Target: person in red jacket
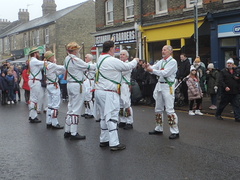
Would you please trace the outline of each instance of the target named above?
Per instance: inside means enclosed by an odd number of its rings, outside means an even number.
[[[30,88],[28,84],[29,78],[29,70],[28,59],[26,62],[26,67],[23,71],[22,74],[23,82],[22,89],[24,89],[24,93],[25,99],[26,104],[28,104],[30,96]]]

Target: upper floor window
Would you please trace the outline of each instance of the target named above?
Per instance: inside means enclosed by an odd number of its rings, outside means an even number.
[[[28,47],[28,40],[27,35],[28,34],[24,33],[24,46],[25,48]]]
[[[156,7],[156,14],[167,13],[168,8],[167,3],[167,1],[165,0],[157,0],[155,1]]]
[[[194,6],[197,1],[197,5],[200,6],[202,5],[202,0],[186,0],[186,8],[190,8],[194,7]]]
[[[134,0],[125,0],[125,20],[126,20],[134,18]]]
[[[49,42],[49,29],[47,27],[45,30],[45,43],[48,44]]]
[[[17,47],[16,35],[14,35],[13,38],[13,49],[16,49]]]
[[[36,44],[39,45],[40,43],[40,30],[37,30],[36,33]]]
[[[113,22],[113,0],[108,0],[105,2],[105,6],[106,20],[106,24],[112,24]]]

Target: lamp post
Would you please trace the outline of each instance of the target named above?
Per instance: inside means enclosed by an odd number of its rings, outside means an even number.
[[[194,26],[194,31],[195,29],[194,34],[194,38],[196,46],[196,57],[200,56],[199,55],[199,42],[198,27],[198,0],[194,0],[190,1],[190,4],[194,4],[194,21],[195,19]]]

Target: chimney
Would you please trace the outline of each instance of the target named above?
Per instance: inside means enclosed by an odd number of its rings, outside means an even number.
[[[43,16],[44,16],[48,14],[50,14],[56,12],[56,9],[57,5],[55,4],[55,0],[43,0],[42,9]]]
[[[27,9],[19,9],[18,16],[18,20],[25,23],[29,21],[29,13]]]

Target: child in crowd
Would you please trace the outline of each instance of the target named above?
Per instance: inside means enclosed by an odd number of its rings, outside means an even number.
[[[188,80],[186,81],[188,88],[189,107],[189,115],[203,115],[200,110],[199,108],[202,102],[202,100],[203,94],[200,86],[199,79],[197,75],[196,68],[192,65],[190,68],[190,74]],[[193,106],[195,101],[196,103],[196,109],[194,114],[193,110]]]
[[[8,100],[7,104],[12,104],[10,103],[14,104],[15,99],[13,98],[15,98],[14,94],[15,82],[15,77],[13,75],[13,70],[9,68],[7,72],[7,76],[6,74],[5,79],[7,82],[7,88],[8,96]]]

